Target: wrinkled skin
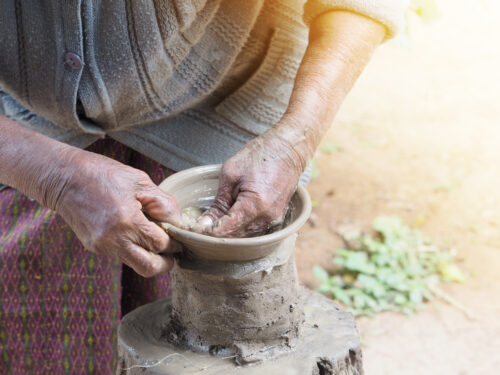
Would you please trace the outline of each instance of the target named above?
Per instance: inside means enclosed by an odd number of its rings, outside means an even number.
[[[146,217],[145,213],[155,219],[179,225],[181,214],[176,202],[173,198],[159,189],[144,172],[127,166],[106,157],[88,152],[77,150],[69,160],[72,169],[77,172],[70,176],[60,175],[59,180],[54,186],[62,186],[53,205],[71,227],[86,249],[96,253],[116,257],[145,277],[155,276],[169,270],[172,265],[172,259],[169,255],[181,249],[180,244],[171,239],[161,228]]]
[[[312,158],[323,136],[333,119],[345,96],[352,86],[385,34],[385,30],[382,25],[361,15],[344,11],[331,11],[320,15],[311,23],[309,44],[297,74],[288,108],[281,120],[269,130],[246,145],[223,165],[219,190],[214,203],[207,213],[202,216],[193,230],[220,237],[242,237],[265,233],[267,228],[282,220],[292,194],[305,167]]]
[[[246,145],[224,164],[220,180],[220,188],[213,206],[199,220],[195,230],[221,237],[244,237],[262,233],[272,225],[282,220],[289,201],[297,185],[300,175],[313,155],[345,96],[385,35],[385,26],[359,14],[339,10],[323,13],[311,23],[309,44],[297,74],[288,108],[282,119],[272,128]],[[45,206],[57,210],[69,224],[86,248],[97,253],[116,256],[140,274],[147,277],[156,275],[168,270],[172,263],[168,255],[178,250],[179,246],[152,222],[147,219],[144,213],[155,219],[181,226],[181,214],[174,200],[155,186],[146,174],[105,157],[77,149],[31,131],[0,115],[0,182],[20,190]]]
[[[26,129],[0,114],[0,181],[18,189],[37,200],[43,205],[57,211],[71,227],[86,249],[99,254],[116,257],[145,277],[155,276],[169,270],[172,265],[171,254],[180,250],[180,244],[171,239],[160,227],[148,219],[145,214],[157,220],[179,225],[181,221],[181,213],[174,199],[159,189],[144,172],[122,164],[107,157],[75,148],[61,143]]]
[[[289,143],[269,132],[253,140],[247,144],[223,165],[218,193],[212,206],[204,215],[193,229],[197,231],[220,237],[243,237],[261,234],[273,224],[281,221],[284,217],[291,197],[294,192],[303,169],[303,161]]]

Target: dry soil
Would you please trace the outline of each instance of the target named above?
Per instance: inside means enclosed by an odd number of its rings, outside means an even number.
[[[317,160],[320,174],[308,187],[312,197],[320,202],[299,238],[297,262],[301,279],[311,288],[318,285],[311,272],[313,264],[331,266],[332,257],[341,242],[335,233],[339,226],[351,225],[365,227],[379,214],[394,214],[421,228],[423,232],[437,242],[448,244],[456,249],[460,265],[467,275],[466,283],[443,285],[446,291],[473,312],[475,319],[468,319],[463,312],[442,301],[428,303],[422,311],[410,317],[393,313],[385,313],[358,320],[363,342],[366,375],[411,375],[416,374],[463,375],[500,374],[500,141],[500,5],[497,1],[438,0],[441,17],[429,25],[411,18],[409,37],[389,42],[380,48],[343,106],[325,140],[334,142],[340,150],[332,155],[318,153]]]

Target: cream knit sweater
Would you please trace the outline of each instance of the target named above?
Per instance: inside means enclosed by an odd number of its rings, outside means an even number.
[[[347,10],[362,14],[375,20],[385,25],[387,29],[387,34],[386,39],[393,37],[401,31],[404,25],[404,14],[409,4],[409,0],[310,0],[305,4],[304,11],[304,20],[307,25],[316,17],[320,14],[330,10],[337,9]]]

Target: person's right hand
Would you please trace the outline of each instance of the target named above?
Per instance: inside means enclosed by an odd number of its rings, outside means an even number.
[[[125,165],[104,156],[89,152],[72,148],[65,150],[67,167],[50,173],[51,188],[44,200],[60,214],[73,230],[87,250],[97,253],[116,257],[145,277],[151,277],[169,270],[173,264],[171,254],[180,250],[180,244],[171,239],[158,225],[149,220],[144,214],[163,222],[169,222],[175,225],[181,225],[181,212],[174,198],[159,189],[144,172]]]

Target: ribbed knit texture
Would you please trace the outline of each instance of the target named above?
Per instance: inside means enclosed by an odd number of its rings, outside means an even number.
[[[331,9],[346,9],[367,15],[386,25],[391,36],[401,28],[406,0],[285,0],[136,0],[102,1],[80,0],[62,2],[58,0],[0,0],[0,111],[30,129],[79,147],[84,147],[107,135],[172,169],[179,170],[201,164],[222,163],[235,153],[240,147],[278,122],[286,110],[293,87],[295,76],[307,45],[307,23],[320,14]],[[63,61],[67,51],[76,54],[82,59],[83,69],[74,70]],[[82,103],[84,115],[75,112],[77,99]]]

